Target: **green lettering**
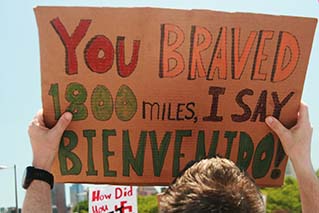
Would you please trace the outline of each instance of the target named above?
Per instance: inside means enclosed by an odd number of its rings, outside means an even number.
[[[52,96],[54,109],[55,115],[55,120],[58,120],[60,118],[61,114],[61,110],[59,96],[59,86],[56,82],[56,84],[51,84],[51,86],[48,94],[51,96]]]
[[[219,135],[219,131],[213,131],[213,134],[211,140],[208,156],[206,156],[205,137],[205,133],[202,129],[200,132],[199,130],[197,141],[197,146],[195,159],[198,160],[202,159],[206,157],[210,158],[216,156],[216,152],[218,143]]]
[[[198,160],[205,158],[206,157],[205,138],[205,131],[201,130],[198,133],[197,141],[196,152],[195,159]]]
[[[62,175],[75,175],[80,174],[82,167],[81,161],[79,157],[74,153],[72,151],[77,145],[78,141],[78,137],[74,131],[66,130],[63,135],[59,147],[58,155],[60,166],[60,171]],[[73,167],[69,168],[68,167],[67,158],[71,161]]]
[[[234,138],[237,136],[237,131],[226,131],[224,135],[225,138],[227,138],[227,146],[226,151],[225,158],[230,159],[231,150],[233,143]]]
[[[94,130],[83,130],[83,136],[87,138],[88,148],[88,157],[87,161],[88,167],[88,171],[86,171],[87,176],[96,176],[98,173],[94,166],[93,154],[93,150],[92,146],[93,142],[93,137],[97,136],[96,135],[96,131]]]
[[[158,148],[156,132],[154,131],[150,131],[152,132],[149,132],[151,143],[152,152],[153,160],[154,175],[156,176],[160,176],[164,162],[167,152],[171,137],[172,132],[166,132],[162,140],[159,148]]]
[[[138,146],[135,157],[132,151],[130,143],[129,132],[130,131],[127,130],[123,131],[123,150],[122,154],[123,160],[123,176],[130,176],[130,165],[131,165],[133,169],[138,176],[143,176],[144,164],[145,147],[146,143],[147,131],[141,131]]]
[[[104,172],[104,176],[115,177],[117,174],[117,172],[113,170],[109,170],[109,162],[108,160],[109,156],[114,156],[114,152],[109,151],[108,146],[109,148],[109,136],[116,136],[116,130],[112,129],[112,130],[103,129],[102,135],[103,141],[103,160]]]
[[[274,152],[274,138],[271,132],[263,138],[257,146],[253,160],[252,170],[252,174],[255,179],[264,177],[267,173],[271,165],[272,160]]]
[[[239,147],[237,161],[236,165],[242,170],[246,171],[249,166],[253,155],[254,149],[254,145],[251,138],[248,134],[244,132],[240,132]]]
[[[87,92],[85,88],[82,84],[76,83],[71,83],[67,86],[65,96],[66,99],[70,104],[66,110],[72,112],[74,121],[86,119],[88,115],[88,111],[85,105],[84,104],[87,98]]]
[[[183,157],[184,157],[184,153],[181,153],[181,147],[183,139],[183,137],[188,137],[192,135],[192,130],[176,130],[175,143],[174,148],[173,165],[173,175],[175,178],[178,174],[180,170],[180,158]]]
[[[212,140],[211,138],[211,143],[209,151],[208,157],[214,157],[216,156],[216,152],[218,143],[219,135],[220,131],[213,131]]]
[[[135,114],[137,110],[137,101],[136,97],[133,92],[128,86],[124,85],[122,85],[119,89],[116,96],[115,111],[118,118],[122,121],[128,121],[132,119]]]
[[[91,99],[91,105],[93,116],[98,120],[102,121],[106,121],[110,119],[112,115],[113,111],[113,103],[112,96],[110,92],[106,87],[102,85],[98,85],[93,91]]]

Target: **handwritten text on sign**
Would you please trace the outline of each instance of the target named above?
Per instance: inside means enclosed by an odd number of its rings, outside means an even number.
[[[131,212],[138,213],[137,206],[137,192],[136,187],[128,186],[118,186],[105,185],[101,186],[89,187],[89,212],[92,213],[117,213],[115,212],[122,213]]]
[[[39,28],[41,51],[42,96],[46,123],[51,127],[65,110],[73,112],[73,122],[63,136],[54,169],[57,181],[68,182],[99,182],[123,184],[169,184],[189,160],[218,155],[231,159],[241,168],[251,174],[259,185],[281,185],[287,159],[278,140],[263,122],[268,114],[278,118],[288,127],[295,123],[312,42],[316,20],[305,18],[205,11],[191,11],[144,8],[70,8],[40,7],[35,9]]]

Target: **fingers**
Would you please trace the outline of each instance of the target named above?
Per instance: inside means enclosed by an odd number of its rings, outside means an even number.
[[[43,120],[43,113],[42,109],[40,110],[39,110],[32,120],[29,125],[28,130],[29,135],[31,135],[35,130],[36,129],[40,127],[41,127],[45,128]]]
[[[72,119],[72,114],[69,112],[65,112],[60,118],[56,124],[52,129],[52,130],[56,135],[61,136],[62,136],[62,135],[64,131],[70,123]]]
[[[266,121],[266,123],[277,135],[283,143],[285,142],[288,136],[289,132],[289,130],[282,125],[277,119],[271,116],[268,116],[265,121]]]
[[[45,125],[43,119],[43,111],[41,108],[36,114],[33,119],[30,125],[41,126],[45,127]]]
[[[308,107],[305,103],[301,102],[300,106],[299,111],[298,123],[309,123],[309,116]]]
[[[40,109],[37,113],[36,117],[38,121],[39,125],[43,126],[44,128],[45,126],[43,116],[43,109]]]

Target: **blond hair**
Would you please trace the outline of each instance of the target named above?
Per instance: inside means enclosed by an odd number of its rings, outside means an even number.
[[[161,197],[160,202],[161,212],[186,212],[248,212],[260,213],[265,211],[264,204],[260,193],[253,181],[247,176],[230,160],[216,157],[214,158],[201,160],[186,170],[182,176],[177,178],[163,194]]]

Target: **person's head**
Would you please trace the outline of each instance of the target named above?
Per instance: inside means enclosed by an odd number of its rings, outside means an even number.
[[[183,174],[175,180],[163,194],[160,199],[161,212],[228,212],[255,212],[253,213],[265,212],[264,204],[260,193],[253,181],[247,176],[230,160],[216,157],[217,158],[204,159],[196,163],[189,168],[185,170]]]

